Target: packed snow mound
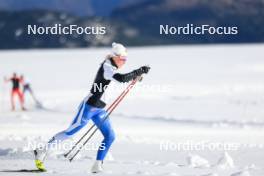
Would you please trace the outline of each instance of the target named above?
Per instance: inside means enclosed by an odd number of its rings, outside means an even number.
[[[208,173],[210,174],[202,175],[203,176],[218,176],[218,174],[214,173]]]
[[[178,164],[174,162],[169,162],[165,164],[165,166],[174,167],[179,167],[179,164]]]
[[[20,114],[16,116],[22,120],[27,121],[31,119],[32,118],[28,115],[24,114]]]
[[[259,168],[254,164],[251,164],[249,165],[244,167],[244,170],[254,170]]]
[[[171,172],[173,173],[168,173],[169,176],[180,176],[176,173],[175,173]]]
[[[210,167],[210,165],[208,161],[204,158],[200,157],[202,156],[191,154],[189,154],[187,158],[187,162],[190,167],[199,168],[205,168]]]
[[[8,154],[13,152],[13,149],[12,148],[8,148],[6,149],[0,149],[0,156],[4,156],[8,155]]]
[[[234,166],[234,162],[231,156],[226,152],[224,152],[223,156],[218,160],[217,165],[218,168],[223,169],[233,168]]]
[[[11,158],[29,158],[31,157],[32,159],[32,151],[28,151],[23,148],[17,147],[19,148],[4,148],[6,149],[0,148],[0,156]]]
[[[247,171],[239,171],[241,172],[237,172],[230,175],[231,176],[250,176],[250,173]]]

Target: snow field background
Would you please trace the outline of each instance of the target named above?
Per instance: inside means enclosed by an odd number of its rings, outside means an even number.
[[[126,72],[145,64],[150,65],[152,69],[149,74],[145,76],[140,86],[151,86],[162,87],[162,90],[152,90],[146,89],[134,90],[116,110],[111,118],[117,137],[104,165],[106,171],[101,175],[162,175],[197,176],[260,176],[264,174],[263,166],[264,108],[264,79],[263,45],[216,45],[214,46],[180,46],[129,48],[129,56],[127,64],[120,72]],[[0,51],[0,76],[10,76],[12,72],[23,73],[31,82],[37,97],[44,103],[45,109],[37,109],[30,97],[26,97],[27,112],[10,112],[9,95],[10,85],[1,83],[0,108],[0,175],[29,175],[26,171],[18,173],[20,169],[34,169],[32,152],[27,146],[28,142],[37,141],[41,142],[46,141],[56,133],[68,127],[75,113],[80,102],[88,93],[98,67],[110,48],[96,49],[98,48],[87,49],[4,51]],[[70,163],[61,155],[66,151],[60,150],[51,152],[46,163],[48,171],[42,175],[90,175],[89,170],[94,159],[96,151],[82,151],[74,162]],[[181,143],[187,145],[200,143],[215,144],[239,145],[235,150],[227,150],[219,149],[211,150],[207,148],[203,150],[176,150],[174,146]],[[106,98],[110,103],[122,91],[114,89],[107,93]],[[98,143],[103,139],[99,132],[91,142]],[[170,144],[169,150],[161,150],[161,144]],[[81,131],[75,140],[89,127]]]

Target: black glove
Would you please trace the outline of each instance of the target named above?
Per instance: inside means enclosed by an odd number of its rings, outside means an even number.
[[[113,78],[120,82],[127,82],[131,80],[135,79],[139,76],[140,76],[145,73],[145,74],[149,72],[150,68],[149,66],[144,66],[140,67],[140,68],[133,71],[129,73],[124,74],[116,73],[113,75]]]
[[[141,72],[147,74],[149,72],[150,68],[149,66],[142,66],[140,69],[143,71]]]
[[[136,76],[140,76],[145,73],[146,74],[149,72],[150,68],[149,66],[143,66],[139,68],[140,69],[135,70]]]

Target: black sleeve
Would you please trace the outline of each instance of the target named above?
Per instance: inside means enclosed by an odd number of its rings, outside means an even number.
[[[134,79],[138,76],[142,75],[143,74],[141,70],[139,69],[137,70],[135,70],[129,73],[123,74],[117,73],[113,75],[113,78],[118,81],[124,83],[124,82],[128,82]]]

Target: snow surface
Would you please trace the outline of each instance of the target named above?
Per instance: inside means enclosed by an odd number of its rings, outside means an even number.
[[[264,154],[263,148],[264,126],[264,66],[263,53],[264,45],[223,45],[205,46],[181,46],[129,48],[129,56],[127,64],[121,71],[125,72],[138,67],[144,64],[148,64],[152,67],[151,71],[139,85],[144,86],[161,86],[163,90],[135,89],[116,110],[111,117],[117,138],[104,164],[105,171],[102,175],[164,175],[187,176],[264,176],[263,160]],[[27,112],[18,111],[10,113],[9,94],[10,85],[1,82],[0,107],[0,175],[29,175],[28,171],[35,169],[33,161],[32,149],[27,145],[32,142],[45,142],[56,133],[68,127],[82,98],[88,93],[98,67],[105,55],[109,52],[109,48],[98,49],[83,49],[0,51],[0,77],[10,76],[13,71],[24,74],[31,82],[37,97],[44,105],[44,109],[35,107],[33,101],[27,95],[26,100]],[[70,163],[62,155],[66,150],[54,150],[49,154],[46,164],[48,171],[40,175],[92,175],[89,171],[94,159],[97,147],[82,151],[74,161]],[[106,97],[111,102],[122,90],[111,89]],[[102,136],[98,132],[90,144],[96,144],[102,140]],[[75,141],[88,127],[80,132],[74,139]],[[208,146],[203,148],[192,148],[195,146]],[[223,145],[229,148],[221,147]]]

